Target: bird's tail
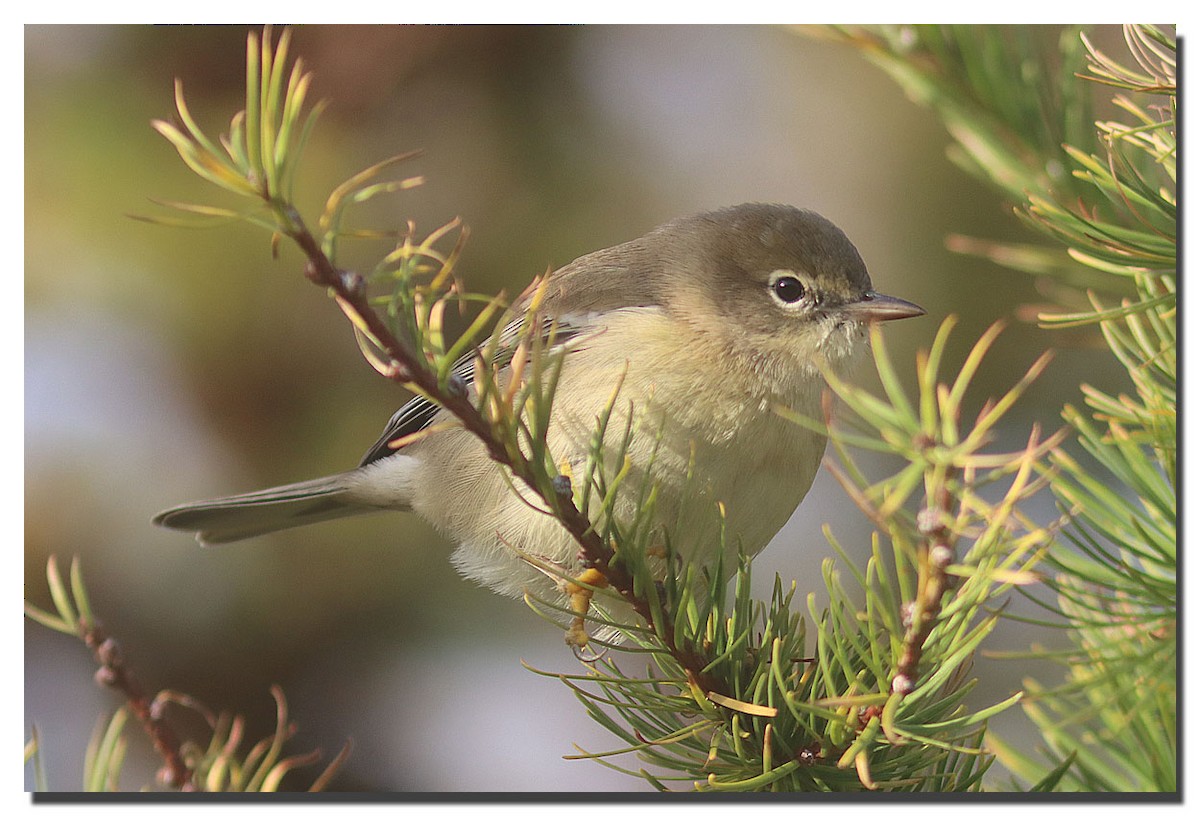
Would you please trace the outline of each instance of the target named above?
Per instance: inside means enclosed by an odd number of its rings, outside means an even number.
[[[227,497],[191,502],[163,511],[153,518],[154,523],[168,528],[196,532],[196,538],[202,544],[217,544],[237,541],[271,532],[381,509],[350,500],[351,481],[346,473]]]

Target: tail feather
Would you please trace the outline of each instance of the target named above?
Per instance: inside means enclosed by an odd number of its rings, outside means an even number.
[[[203,544],[218,544],[241,540],[280,530],[373,511],[380,509],[349,500],[350,485],[346,473],[233,496],[191,502],[163,511],[153,518],[154,523],[168,528],[196,532],[196,539]]]

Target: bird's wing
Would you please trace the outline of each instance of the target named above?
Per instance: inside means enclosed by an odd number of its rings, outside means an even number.
[[[628,308],[664,306],[663,277],[660,270],[668,261],[643,238],[599,250],[583,256],[553,272],[539,289],[533,286],[519,298],[514,308],[520,313],[528,309],[535,298],[540,296],[540,312],[558,315],[580,315]]]
[[[663,260],[640,239],[585,255],[550,274],[541,293],[539,313],[545,316],[542,321],[543,338],[549,338],[553,330],[552,346],[568,352],[580,346],[577,341],[596,330],[594,315],[619,309],[661,306],[662,294],[655,285],[657,267]],[[439,406],[423,397],[414,397],[392,416],[379,439],[364,455],[360,468],[397,452],[388,443],[428,428],[440,411]],[[519,317],[503,329],[494,362],[506,365],[512,356],[523,319]],[[474,382],[476,351],[471,351],[456,362],[452,370],[468,387]],[[530,307],[538,289],[532,287],[513,305],[514,312],[523,316]],[[642,274],[630,275],[629,269],[640,269]]]
[[[361,459],[360,468],[398,452],[388,445],[394,441],[423,430],[432,425],[442,407],[423,396],[417,396],[405,403],[389,420],[382,434]],[[576,346],[571,342],[597,331],[588,315],[565,315],[555,318],[545,318],[542,322],[543,339],[549,341],[551,348],[569,352]],[[493,357],[493,364],[505,367],[511,361],[522,324],[520,319],[508,324],[501,333],[497,351]],[[468,389],[474,383],[477,349],[461,356],[452,367],[452,372]]]

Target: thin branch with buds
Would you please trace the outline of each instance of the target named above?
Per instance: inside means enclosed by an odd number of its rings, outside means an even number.
[[[181,753],[181,740],[162,715],[160,706],[156,706],[126,664],[118,643],[96,622],[89,624],[81,619],[79,623],[79,633],[100,666],[95,675],[97,682],[124,695],[130,708],[151,740],[155,750],[165,762],[158,774],[158,781],[165,786],[185,792],[197,791],[191,772]]]

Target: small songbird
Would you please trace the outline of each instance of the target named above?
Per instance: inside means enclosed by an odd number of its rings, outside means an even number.
[[[631,518],[647,484],[655,485],[655,518],[679,558],[714,559],[699,548],[723,539],[726,556],[757,553],[786,522],[811,486],[825,447],[825,436],[779,416],[778,405],[809,416],[819,416],[824,381],[820,369],[845,370],[856,352],[866,347],[867,323],[924,315],[918,305],[875,292],[860,253],[840,229],[815,212],[782,205],[750,203],[678,219],[634,240],[581,257],[552,273],[544,284],[538,314],[554,319],[553,351],[562,355],[547,441],[554,458],[568,472],[583,473],[599,416],[613,404],[604,435],[605,468],[625,470],[615,516]],[[417,396],[399,410],[356,468],[336,475],[235,496],[188,503],[159,513],[153,521],[166,527],[196,532],[200,543],[217,544],[350,515],[385,509],[415,511],[458,545],[451,560],[463,574],[503,594],[516,596],[550,587],[548,575],[578,571],[578,545],[553,518],[537,510],[538,498],[513,486],[477,439],[437,406]],[[446,426],[397,449],[388,444],[438,424]],[[530,293],[513,306],[518,316],[530,308]],[[458,371],[468,383],[475,369],[467,364]],[[725,536],[716,536],[719,505]],[[634,430],[624,448],[626,424]]]

